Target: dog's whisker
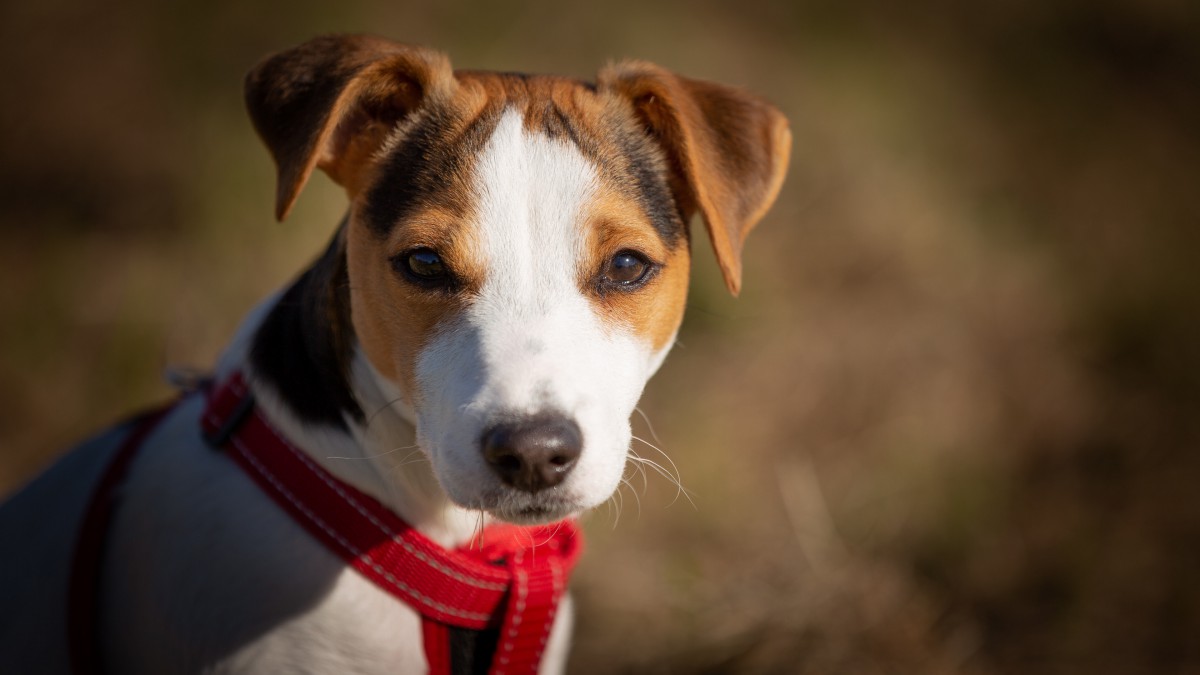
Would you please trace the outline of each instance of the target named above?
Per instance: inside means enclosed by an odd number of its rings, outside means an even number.
[[[554,531],[549,534],[547,538],[543,541],[534,545],[535,547],[539,546],[543,546],[554,540],[558,536],[566,520],[561,520],[556,523]]]
[[[627,480],[623,480],[624,484],[628,486],[632,495],[633,495],[637,509],[637,518],[640,520],[642,513],[642,506],[638,492],[631,482]]]
[[[624,493],[618,490],[617,497],[617,504],[616,519],[614,522],[614,530],[619,523],[620,519],[624,512]]]
[[[642,492],[647,491],[646,471],[634,462],[628,462],[627,466],[631,472],[630,477],[623,473],[617,488],[609,498],[617,509],[617,514],[612,523],[612,529],[616,530],[620,517],[624,513],[625,505],[625,495],[624,488],[628,487],[637,502],[637,515],[640,519],[642,515],[642,499],[637,493],[637,486],[630,480],[631,474],[641,473],[642,479]]]
[[[621,490],[621,485],[619,484],[617,489],[609,499],[610,507],[613,518],[612,527],[614,531],[617,527],[624,512],[624,495]]]
[[[643,466],[643,458],[631,447],[628,452],[630,456],[627,459],[627,466],[631,467],[635,473],[640,474],[643,483],[642,492],[645,493],[648,489],[648,477]],[[632,484],[630,484],[632,489]]]
[[[418,444],[398,447],[387,451],[373,455],[353,456],[327,456],[326,459],[373,459],[386,456],[404,450],[418,448],[417,452],[420,452]],[[411,453],[403,458],[399,465],[403,465],[404,462],[415,453]]]
[[[690,491],[683,486],[678,477],[657,463],[652,460],[639,457],[634,458],[630,457],[632,461],[648,466],[661,476],[667,480],[677,488],[676,496],[668,506],[668,507],[674,504],[681,495],[686,498],[691,505],[695,508],[697,507],[692,499]]]
[[[422,454],[424,453],[411,453],[402,461],[391,467],[396,469],[415,464],[428,463],[429,459]],[[414,459],[407,459],[413,455],[411,454],[418,454]]]
[[[428,462],[428,458],[418,446],[413,445],[396,449],[410,449],[411,451],[390,467],[393,468],[398,468],[412,464],[424,462]],[[395,452],[396,450],[391,451]]]
[[[381,405],[367,417],[365,426],[369,428],[371,424],[379,414],[391,408],[396,403],[402,401],[402,397],[398,396],[397,397],[387,401]]]
[[[624,493],[618,490],[618,499],[617,504],[616,517],[614,520],[613,526],[614,532],[619,525],[620,520],[624,513]]]
[[[675,475],[678,476],[679,472],[678,467],[668,454],[656,445],[646,440],[635,435],[631,437],[653,449],[663,456],[670,464]]]
[[[535,544],[533,536],[532,530],[527,528],[521,528],[518,532],[519,536],[525,537],[527,547],[533,547]]]
[[[485,514],[483,510],[477,511],[476,521],[473,530],[471,540],[477,548],[478,550],[482,550],[484,544],[483,539],[483,534],[485,527]]]
[[[661,444],[662,442],[657,435],[654,428],[647,415],[640,407],[635,407],[634,409],[643,419],[651,435],[655,442]]]
[[[613,515],[613,520],[612,529],[615,531],[619,523],[622,511],[623,499],[623,495],[618,484],[618,489],[610,496],[608,501]]]
[[[631,453],[630,459],[636,463],[650,467],[677,487],[676,501],[681,494],[691,504],[693,508],[697,508],[691,497],[690,491],[683,486],[681,477],[677,466],[667,453],[657,446],[635,435],[631,437],[660,453],[671,466],[671,471],[658,463],[640,456],[635,453]]]
[[[619,520],[619,499],[621,498],[620,491],[620,483],[617,488],[604,502],[606,507],[607,513],[612,519],[612,526],[614,531]]]

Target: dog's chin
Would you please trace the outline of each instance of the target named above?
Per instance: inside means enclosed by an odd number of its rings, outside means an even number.
[[[540,494],[533,494],[511,490],[506,490],[469,501],[460,504],[472,509],[484,511],[495,519],[512,524],[526,526],[553,523],[578,514],[586,509],[574,500],[551,492]]]
[[[507,507],[487,510],[489,514],[498,519],[512,524],[526,526],[546,524],[559,521],[578,513],[579,509],[563,507],[537,506],[529,506],[520,508]]]

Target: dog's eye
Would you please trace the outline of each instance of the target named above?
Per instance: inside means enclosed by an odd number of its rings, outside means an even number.
[[[449,272],[440,255],[432,249],[425,247],[420,247],[403,253],[393,259],[393,265],[402,273],[410,279],[424,284],[440,284],[448,281],[450,277]]]
[[[618,286],[629,286],[637,284],[645,279],[652,268],[651,264],[642,254],[632,251],[626,250],[618,253],[608,262],[604,274],[604,279],[607,283]]]

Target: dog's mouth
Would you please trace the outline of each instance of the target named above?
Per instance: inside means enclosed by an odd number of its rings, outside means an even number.
[[[550,493],[542,494],[507,492],[489,495],[473,506],[500,520],[517,525],[539,525],[558,521],[578,513],[582,509],[575,501],[559,494]]]
[[[528,525],[542,524],[560,520],[572,514],[574,509],[556,508],[545,506],[530,506],[513,512],[495,513],[497,517],[515,524]]]

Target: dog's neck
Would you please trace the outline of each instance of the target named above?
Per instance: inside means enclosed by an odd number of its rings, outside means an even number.
[[[285,437],[336,477],[380,501],[417,529],[445,547],[464,544],[484,523],[484,514],[454,505],[439,485],[427,457],[418,446],[412,412],[403,402],[399,390],[375,370],[350,335],[343,335],[345,354],[337,354],[332,332],[348,327],[314,318],[311,294],[321,285],[342,281],[321,278],[333,255],[338,255],[336,244],[290,287],[267,299],[246,318],[215,370],[218,380],[241,368],[251,383],[260,411]],[[321,359],[344,358],[339,364],[316,360]]]

